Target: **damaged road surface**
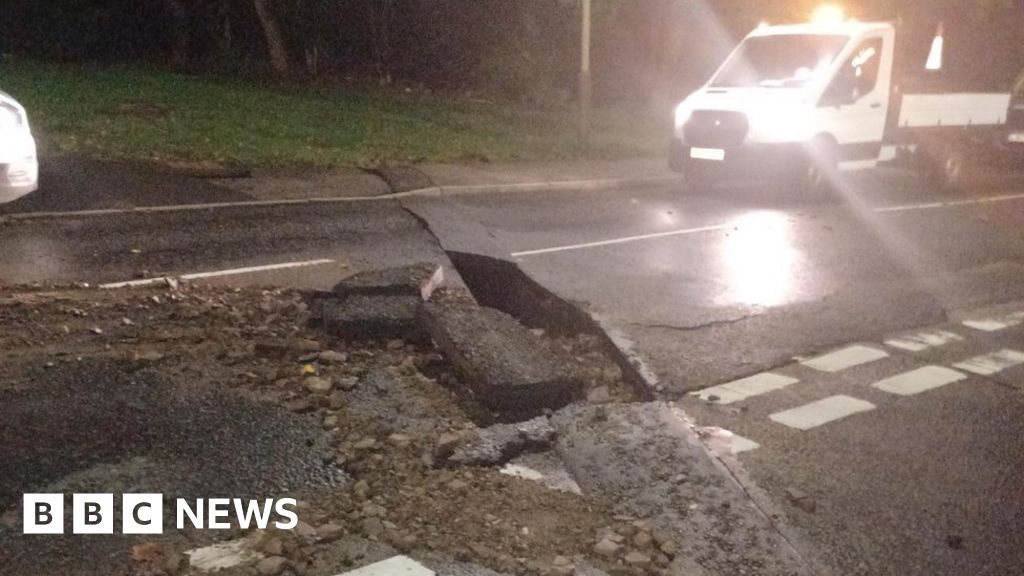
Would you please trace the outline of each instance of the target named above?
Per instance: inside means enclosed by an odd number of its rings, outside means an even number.
[[[1024,473],[1024,294],[1024,197],[1017,182],[980,182],[961,191],[939,191],[894,169],[848,178],[840,195],[810,199],[763,187],[682,188],[407,198],[401,203],[425,221],[458,266],[467,286],[500,303],[508,292],[548,293],[522,321],[536,322],[541,301],[573,302],[600,326],[658,399],[684,410],[708,446],[815,574],[865,576],[1013,574],[1024,564],[1024,486],[1012,480]],[[585,493],[614,492],[626,486],[653,497],[670,490],[649,473],[647,441],[610,441],[605,455],[591,438],[563,450],[566,437],[558,436],[559,452],[569,460],[576,451],[590,455],[569,468]],[[639,433],[649,420],[666,422],[660,415],[607,412],[608,427]],[[730,564],[748,545],[727,538],[717,543],[727,570],[761,573],[772,568]],[[698,500],[696,512],[682,519],[684,529],[718,525]],[[712,486],[707,499],[725,498],[721,485]],[[737,516],[727,522],[737,528],[754,525]],[[711,558],[697,547],[690,549],[697,558]],[[626,470],[620,479],[604,470]]]
[[[795,573],[762,552],[755,563],[738,563],[699,544],[710,534],[663,517],[658,510],[631,505],[636,492],[598,484],[562,449],[595,419],[587,406],[615,412],[641,399],[601,340],[591,334],[553,334],[501,317],[525,353],[549,356],[552,369],[574,385],[570,392],[536,396],[525,416],[521,406],[493,405],[471,378],[489,379],[491,367],[470,371],[450,360],[444,344],[436,347],[413,332],[394,339],[355,337],[317,319],[317,303],[332,295],[279,290],[233,289],[187,285],[105,291],[66,287],[7,288],[0,292],[0,432],[0,560],[5,576],[220,575],[224,576],[378,574],[381,567],[400,566],[427,574],[462,576],[740,573],[734,567],[764,566],[773,574]],[[162,493],[166,505],[162,534],[121,534],[119,506],[113,535],[72,534],[68,517],[64,535],[22,535],[22,493],[65,493],[69,511],[71,494]],[[200,498],[295,499],[296,525],[289,530],[228,517],[228,529],[177,528],[173,502]],[[419,312],[440,305],[480,314],[471,294],[435,287],[420,294]],[[628,447],[632,432],[611,429],[600,434],[608,447]],[[418,330],[429,334],[429,323],[417,314]]]

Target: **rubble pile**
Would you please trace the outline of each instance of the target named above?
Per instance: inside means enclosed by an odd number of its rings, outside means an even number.
[[[186,390],[208,389],[273,407],[317,431],[307,442],[322,449],[322,462],[337,471],[340,482],[291,487],[287,494],[298,499],[300,524],[295,530],[165,531],[164,535],[101,540],[106,543],[90,553],[95,539],[67,543],[75,561],[68,564],[33,552],[34,541],[17,537],[18,506],[0,510],[0,547],[12,555],[11,574],[201,574],[207,546],[229,546],[215,553],[239,560],[215,572],[226,576],[295,574],[331,576],[396,553],[478,567],[478,574],[663,574],[677,549],[672,537],[646,526],[640,518],[615,515],[612,504],[602,498],[555,490],[522,474],[503,471],[503,464],[526,453],[551,451],[557,434],[550,422],[551,407],[522,422],[465,394],[465,374],[429,341],[401,332],[360,332],[358,339],[324,320],[324,302],[341,302],[354,297],[377,298],[370,283],[342,299],[282,290],[232,289],[188,285],[114,290],[68,287],[7,288],[0,291],[0,393],[30,392],[44,380],[85,362],[98,362],[128,374],[150,371]],[[636,399],[618,368],[591,336],[550,338],[539,330],[525,333],[560,362],[557,370],[579,386],[571,395],[577,401],[603,404]],[[433,296],[436,301],[472,301],[470,296],[445,290]],[[422,298],[397,291],[386,297]]]

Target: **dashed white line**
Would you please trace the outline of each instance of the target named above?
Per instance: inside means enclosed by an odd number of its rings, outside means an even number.
[[[331,259],[317,259],[319,260],[300,261],[258,266],[231,269],[209,272],[187,274],[180,276],[180,279],[186,281],[216,277],[247,274],[259,272],[272,271],[286,269],[324,265],[336,262]]]
[[[258,266],[222,270],[181,275],[176,279],[187,281],[210,278],[279,270],[324,265],[334,263],[336,260],[326,259],[317,259],[319,260],[300,261]],[[103,289],[111,289],[147,286],[162,283],[166,283],[173,278],[167,276],[139,280],[104,284],[99,287]]]
[[[137,280],[103,284],[98,287],[104,289],[116,289],[134,287],[141,287],[154,285],[168,282],[168,277],[156,277]]]
[[[963,362],[952,365],[956,368],[975,374],[986,376],[995,374],[1004,370],[1024,363],[1024,353],[1015,350],[1005,349],[992,353],[975,357]]]
[[[967,378],[965,374],[949,368],[938,366],[926,366],[876,382],[872,386],[878,389],[897,395],[908,396],[917,394],[963,380]]]
[[[800,407],[772,414],[768,417],[773,421],[800,430],[807,430],[859,413],[875,409],[875,405],[869,402],[843,395],[837,395],[804,405]]]
[[[691,393],[703,400],[723,404],[729,404],[782,388],[798,382],[798,379],[771,373],[762,373],[756,375]]]
[[[987,332],[993,332],[1005,329],[1010,326],[1006,323],[995,320],[969,320],[962,323],[969,328]]]
[[[977,319],[969,319],[962,322],[966,326],[981,331],[990,332],[994,332],[1006,329],[1021,324],[1024,320],[1024,312],[1017,312],[1015,313],[1000,317]]]
[[[963,341],[962,337],[955,333],[943,330],[934,330],[902,335],[885,341],[885,344],[892,347],[913,352],[919,352],[934,347],[939,347],[955,341]]]
[[[879,213],[886,213],[947,208],[1011,201],[1020,200],[1024,200],[1024,194],[1012,194],[965,200],[959,200],[943,202],[936,202],[891,206],[874,208],[874,212]]]
[[[578,244],[560,246],[535,250],[515,252],[510,255],[514,258],[585,249],[614,245],[667,237],[688,235],[726,230],[731,227],[726,225],[711,226],[685,229],[605,240]]]
[[[885,351],[866,346],[855,345],[832,352],[818,357],[803,361],[802,364],[813,369],[825,372],[834,373],[855,366],[872,362],[890,356]]]

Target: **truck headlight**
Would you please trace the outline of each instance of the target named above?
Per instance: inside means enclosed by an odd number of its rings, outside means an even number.
[[[19,129],[23,126],[24,122],[21,112],[15,107],[5,104],[0,103],[0,130]]]
[[[687,106],[686,102],[682,102],[676,108],[674,114],[675,119],[674,124],[677,130],[681,129],[690,119],[693,111]]]

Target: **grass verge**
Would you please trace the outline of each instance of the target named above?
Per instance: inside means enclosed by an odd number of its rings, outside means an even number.
[[[68,66],[9,59],[2,63],[0,86],[27,107],[38,139],[47,152],[82,153],[100,157],[169,160],[233,161],[261,168],[297,166],[370,166],[385,162],[442,162],[540,160],[580,158],[619,158],[661,154],[667,134],[665,126],[649,115],[606,110],[597,111],[590,147],[579,146],[573,110],[540,110],[476,101],[458,101],[437,96],[397,93],[370,93],[350,88],[258,83],[122,67]]]

